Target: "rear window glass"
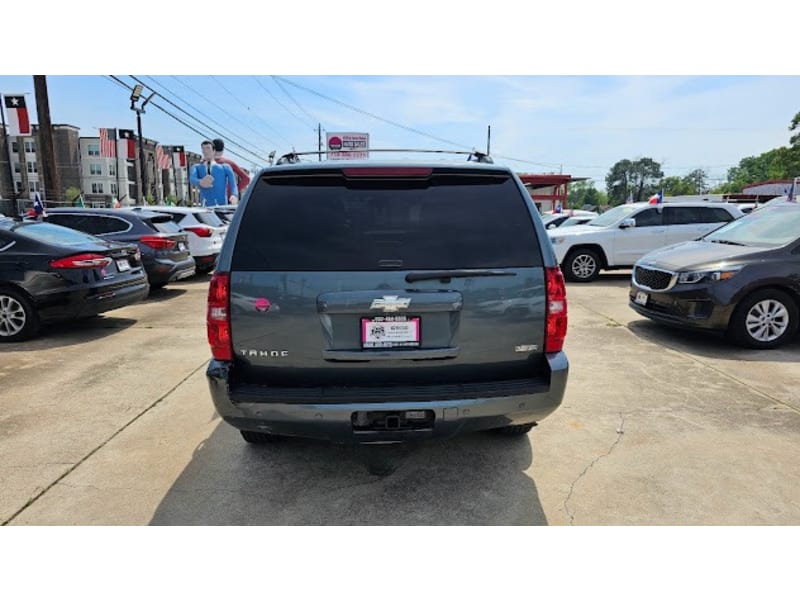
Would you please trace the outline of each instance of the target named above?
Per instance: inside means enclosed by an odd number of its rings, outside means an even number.
[[[179,233],[182,231],[179,225],[173,221],[169,218],[164,220],[160,219],[147,220],[147,224],[155,230],[159,232],[166,233]]]
[[[262,179],[255,185],[238,230],[232,264],[235,270],[321,271],[489,268],[541,266],[542,260],[528,204],[513,178],[505,176],[461,176],[448,174],[432,176],[428,181],[410,180],[347,181],[340,177],[328,176]]]
[[[194,214],[195,218],[202,223],[214,227],[221,227],[225,225],[214,212],[198,212]]]
[[[102,240],[91,235],[72,229],[49,223],[34,223],[20,226],[14,229],[15,233],[34,240],[49,244],[73,246],[79,246],[88,243],[102,243]]]

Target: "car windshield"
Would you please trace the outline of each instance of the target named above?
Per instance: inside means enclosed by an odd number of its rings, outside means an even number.
[[[627,217],[640,208],[640,207],[632,205],[621,205],[609,210],[598,217],[589,222],[588,225],[599,227],[606,227],[614,225],[620,221]]]
[[[736,244],[752,246],[780,247],[800,238],[800,206],[796,204],[786,204],[756,210],[745,216],[722,227],[707,235],[703,239],[707,242]]]
[[[49,223],[25,223],[14,228],[14,233],[48,244],[72,246],[80,246],[89,243],[105,243],[102,239],[76,230]]]

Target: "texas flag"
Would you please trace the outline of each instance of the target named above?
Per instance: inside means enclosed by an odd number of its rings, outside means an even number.
[[[186,157],[185,150],[184,146],[173,146],[172,148],[173,164],[178,168],[186,167]]]
[[[127,160],[135,160],[136,151],[134,134],[132,130],[121,129],[118,131],[119,137],[119,142],[122,147],[122,151],[118,155]]]
[[[44,203],[38,191],[35,194],[33,204],[33,210],[37,216],[47,216],[45,208]]]
[[[663,203],[663,189],[661,189],[658,193],[653,195],[649,200],[648,204],[659,204]]]
[[[4,105],[7,111],[9,122],[9,136],[22,136],[31,135],[32,131],[24,96],[22,95],[5,96],[5,100]]]

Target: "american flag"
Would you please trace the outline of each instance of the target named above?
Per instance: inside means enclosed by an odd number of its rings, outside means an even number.
[[[162,147],[159,143],[156,147],[156,161],[158,166],[160,170],[165,170],[170,168],[170,150],[168,147],[166,153]]]
[[[104,157],[109,157],[114,158],[117,156],[116,147],[116,129],[108,129],[103,128],[99,129],[100,135],[100,155]]]

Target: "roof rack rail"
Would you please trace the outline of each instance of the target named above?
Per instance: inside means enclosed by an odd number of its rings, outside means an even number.
[[[469,151],[449,150],[411,149],[404,148],[398,149],[378,149],[370,148],[363,151],[369,152],[422,153],[466,155],[468,162],[475,162],[493,164],[493,159],[488,154],[480,152],[476,150]],[[283,155],[276,161],[276,165],[300,163],[300,156],[309,156],[345,152],[341,150],[332,151],[324,150],[315,150],[317,151],[290,152]]]

